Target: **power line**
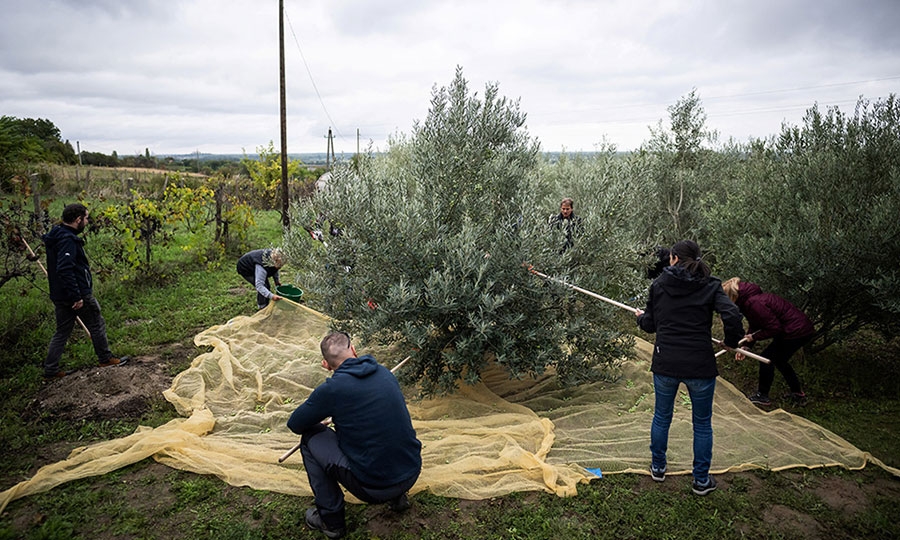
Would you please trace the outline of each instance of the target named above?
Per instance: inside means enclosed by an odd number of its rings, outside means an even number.
[[[315,82],[310,69],[307,63],[292,25],[286,9],[285,11],[285,16],[299,53],[314,90],[326,116],[337,133],[340,138],[344,140],[344,138],[331,116],[326,107]]]

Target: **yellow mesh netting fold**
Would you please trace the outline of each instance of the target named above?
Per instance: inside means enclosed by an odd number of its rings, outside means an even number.
[[[74,450],[66,460],[43,467],[32,478],[0,493],[0,511],[13,499],[47,490],[66,481],[110,472],[148,457],[175,468],[202,474],[213,474],[230,484],[298,495],[312,495],[298,453],[279,465],[277,459],[299,439],[284,426],[291,412],[329,373],[321,368],[318,344],[329,328],[325,316],[293,302],[281,301],[251,317],[239,317],[196,335],[195,344],[213,349],[197,357],[163,394],[184,417],[154,429],[142,427],[127,437]],[[636,360],[624,363],[617,381],[560,388],[551,370],[536,380],[510,381],[499,367],[484,372],[484,383],[462,387],[457,394],[433,399],[417,399],[413,388],[406,393],[416,433],[423,444],[423,471],[412,493],[425,490],[438,495],[480,500],[519,491],[543,490],[567,497],[576,494],[576,485],[595,477],[586,467],[608,473],[635,472],[646,473],[649,461],[649,430],[653,407],[652,377],[649,371],[650,345],[638,339]],[[900,471],[887,466],[826,429],[784,411],[762,412],[726,381],[719,379],[714,404],[714,434],[713,473],[746,469],[837,466],[858,470],[871,461],[900,477]],[[690,404],[685,392],[678,402],[670,433],[668,463],[670,475],[690,473],[692,457]],[[375,357],[388,368],[397,364],[404,354],[380,349]]]

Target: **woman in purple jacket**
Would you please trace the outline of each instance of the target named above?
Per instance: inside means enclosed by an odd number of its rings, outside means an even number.
[[[790,389],[790,398],[796,401],[803,401],[806,397],[797,374],[790,365],[789,360],[793,354],[810,341],[815,331],[812,322],[802,311],[785,299],[771,293],[764,293],[757,284],[749,282],[741,282],[740,278],[734,277],[724,282],[722,286],[729,298],[737,305],[749,324],[748,332],[742,342],[747,344],[772,338],[771,342],[761,355],[771,360],[771,364],[759,363],[759,380],[758,391],[748,398],[756,405],[765,406],[771,405],[769,394],[774,378],[774,373],[776,368],[784,377]]]

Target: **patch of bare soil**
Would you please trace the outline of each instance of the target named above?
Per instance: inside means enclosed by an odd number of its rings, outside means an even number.
[[[773,531],[777,531],[786,535],[812,539],[822,538],[822,533],[821,528],[817,520],[810,515],[802,513],[783,505],[775,504],[766,510],[763,516],[763,520]]]
[[[102,368],[94,367],[77,370],[60,379],[46,382],[36,395],[27,412],[31,417],[47,419],[78,420],[93,420],[138,418],[151,409],[154,400],[162,400],[162,392],[171,386],[174,372],[188,366],[191,359],[198,354],[197,348],[177,343],[161,347],[151,355],[136,357],[123,365]]]
[[[855,515],[868,509],[869,505],[869,500],[866,494],[859,485],[839,478],[827,477],[822,480],[822,482],[813,489],[814,494],[818,497],[833,510],[842,513]]]

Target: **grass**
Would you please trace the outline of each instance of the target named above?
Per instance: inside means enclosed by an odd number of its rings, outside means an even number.
[[[760,471],[722,475],[719,490],[706,498],[692,496],[687,477],[672,477],[659,485],[640,475],[613,475],[579,488],[578,496],[566,499],[543,493],[519,493],[483,501],[466,501],[420,493],[412,497],[413,509],[397,517],[381,506],[349,505],[348,511],[349,538],[459,539],[656,538],[887,538],[900,536],[895,517],[900,511],[900,490],[896,479],[875,466],[861,471],[827,470]],[[0,539],[131,538],[239,539],[322,538],[303,524],[303,513],[312,500],[228,485],[216,478],[172,469],[146,460],[106,475],[71,482],[44,493],[13,501],[0,518]],[[40,281],[0,288],[0,301],[14,305],[16,315],[2,314],[4,350],[16,351],[0,359],[0,391],[5,399],[0,418],[0,472],[3,489],[32,472],[46,448],[61,448],[57,453],[95,441],[120,437],[133,431],[137,425],[159,425],[176,416],[172,406],[160,400],[142,418],[64,423],[22,417],[41,382],[40,363],[53,330],[52,311]],[[160,250],[159,272],[151,278],[124,282],[106,278],[97,291],[107,322],[114,353],[144,355],[174,343],[188,343],[198,331],[237,315],[255,311],[253,292],[232,295],[229,291],[241,284],[234,271],[232,257],[216,267],[198,268],[177,244]],[[897,359],[882,352],[897,348],[875,336],[863,336],[857,341],[796,362],[812,401],[794,411],[828,428],[895,467],[900,467],[897,437],[900,430]],[[261,213],[251,247],[278,244],[279,228],[277,213]],[[755,364],[723,363],[722,375],[746,391],[756,382]],[[89,341],[80,337],[68,347],[63,361],[75,368],[95,362]],[[778,376],[772,394],[786,391]],[[172,371],[184,369],[189,361],[181,358]],[[835,502],[835,491],[845,494]]]

